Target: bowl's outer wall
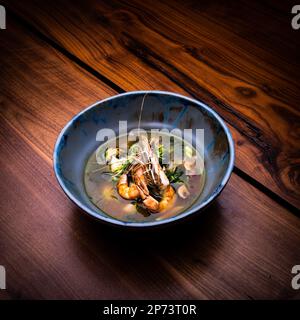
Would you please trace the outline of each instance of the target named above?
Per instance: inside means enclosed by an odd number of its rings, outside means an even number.
[[[64,129],[58,139],[54,153],[54,162],[56,175],[65,192],[78,204],[84,209],[88,209],[89,213],[93,212],[94,216],[110,220],[108,216],[91,203],[84,189],[83,176],[86,162],[90,155],[102,142],[96,140],[97,133],[100,129],[109,128],[114,130],[118,135],[119,129],[119,121],[127,120],[128,130],[137,128],[141,104],[146,92],[133,92],[133,93],[120,95],[98,103],[77,115]],[[231,173],[233,164],[233,146],[232,139],[222,120],[209,110],[207,106],[203,107],[198,103],[179,95],[175,95],[162,92],[147,92],[142,115],[141,128],[148,129],[159,129],[166,128],[170,130],[175,128],[184,129],[194,129],[193,134],[198,129],[204,129],[206,181],[202,194],[189,210],[194,211],[201,203],[208,202],[223,186]]]

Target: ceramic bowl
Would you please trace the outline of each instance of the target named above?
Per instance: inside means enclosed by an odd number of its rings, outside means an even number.
[[[70,199],[86,213],[101,221],[115,225],[131,227],[151,227],[181,220],[190,215],[198,214],[220,194],[228,181],[234,166],[234,143],[228,128],[222,119],[212,108],[201,102],[175,93],[158,91],[136,91],[117,95],[96,103],[76,115],[62,130],[57,140],[54,151],[54,170],[59,183],[63,190]],[[148,222],[125,222],[117,220],[103,212],[92,203],[86,194],[83,179],[85,164],[90,155],[101,143],[95,139],[99,128],[111,128],[118,134],[119,120],[128,120],[128,130],[137,128],[142,99],[147,92],[142,116],[141,128],[146,129],[155,128],[159,129],[166,128],[170,130],[175,128],[184,129],[204,129],[204,153],[206,173],[206,182],[202,193],[196,202],[187,210],[176,216],[164,220]]]

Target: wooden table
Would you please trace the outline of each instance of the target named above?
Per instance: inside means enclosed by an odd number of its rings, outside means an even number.
[[[0,143],[0,265],[6,266],[7,290],[0,290],[0,297],[6,299],[83,299],[130,299],[192,299],[295,299],[300,298],[300,292],[291,287],[291,268],[300,262],[300,89],[300,32],[291,28],[291,5],[281,1],[152,1],[148,0],[72,1],[10,1],[3,1],[7,11],[7,30],[0,30],[1,80]],[[88,218],[64,195],[55,178],[52,167],[53,146],[61,129],[76,113],[96,101],[121,92],[146,89],[158,89],[181,93],[206,102],[225,119],[234,137],[236,149],[236,163],[230,182],[216,202],[197,219],[159,233],[127,233],[107,227]]]

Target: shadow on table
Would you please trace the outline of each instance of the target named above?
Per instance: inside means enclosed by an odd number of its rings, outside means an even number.
[[[151,230],[133,230],[126,228],[118,228],[102,224],[87,216],[79,209],[75,208],[73,216],[73,228],[77,235],[76,245],[80,256],[88,265],[92,255],[99,258],[99,263],[104,260],[111,268],[122,274],[132,286],[139,286],[139,289],[148,288],[159,279],[162,288],[172,282],[176,276],[174,270],[191,272],[196,271],[203,271],[210,266],[211,259],[222,246],[223,240],[221,235],[225,219],[222,215],[220,206],[216,200],[210,207],[198,215],[178,224]]]

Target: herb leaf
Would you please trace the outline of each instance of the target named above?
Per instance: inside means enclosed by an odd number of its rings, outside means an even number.
[[[172,170],[166,170],[166,175],[170,182],[171,183],[176,183],[183,182],[183,180],[181,178],[182,174],[183,176],[183,172],[182,170],[178,170],[178,167],[174,167],[176,168]]]
[[[157,154],[160,165],[164,164],[163,163],[164,149],[164,148],[162,144],[160,144],[157,150],[158,156]]]

